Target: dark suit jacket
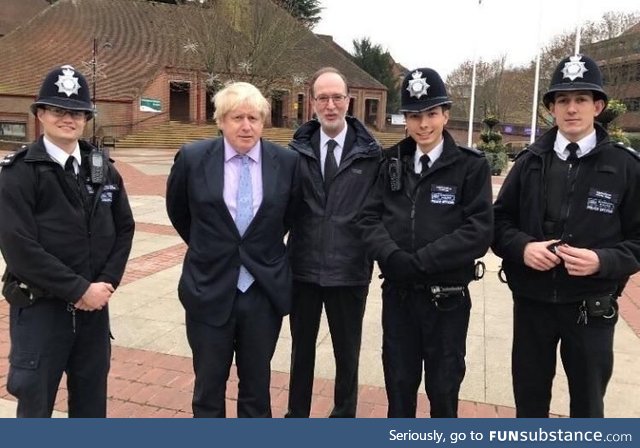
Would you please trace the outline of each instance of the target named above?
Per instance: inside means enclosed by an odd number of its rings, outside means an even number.
[[[290,310],[292,277],[283,239],[293,215],[297,194],[297,154],[262,139],[263,201],[244,235],[240,235],[223,198],[224,174],[224,139],[218,138],[185,144],[177,154],[168,179],[166,200],[168,215],[173,225],[188,246],[178,287],[179,298],[191,318],[216,326],[226,323],[232,311],[240,265],[245,265],[279,314],[286,315]]]

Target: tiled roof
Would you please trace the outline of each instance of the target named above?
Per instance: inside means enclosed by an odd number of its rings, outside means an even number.
[[[640,33],[640,22],[625,30],[623,34],[628,35],[633,34]]]
[[[184,34],[184,24],[189,21],[189,8],[140,0],[59,0],[49,8],[0,39],[0,94],[35,95],[46,71],[62,63],[70,64],[87,75],[91,74],[91,63],[94,37],[98,39],[98,99],[122,100],[129,101],[139,96],[149,82],[165,67],[184,68],[202,68],[202,64],[184,51],[184,42],[174,37],[179,33]],[[298,51],[302,48],[310,49],[307,57],[296,63],[296,72],[309,76],[323,65],[332,65],[344,72],[352,87],[384,89],[382,85],[335,49],[306,29],[292,51]],[[239,34],[228,25],[223,24],[225,35]],[[292,18],[290,26],[299,26]],[[110,48],[103,47],[106,42],[111,43]]]
[[[2,12],[0,16],[0,36],[6,35],[8,33],[19,25],[25,22],[38,13],[47,8],[49,4],[47,0],[2,0]]]

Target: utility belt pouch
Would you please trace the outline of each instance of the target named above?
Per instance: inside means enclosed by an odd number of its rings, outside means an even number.
[[[591,298],[584,300],[583,303],[586,308],[588,316],[591,317],[611,317],[616,312],[613,308],[613,299],[611,295],[604,296]]]
[[[430,287],[431,297],[432,302],[439,311],[450,311],[459,307],[463,302],[467,295],[467,290],[465,286],[439,286],[435,285]]]
[[[610,319],[616,316],[616,307],[614,304],[615,300],[612,295],[606,295],[586,299],[581,302],[579,308],[579,312],[578,323],[582,323],[586,325],[588,322],[588,318],[599,317]]]
[[[7,270],[6,270],[2,278],[3,283],[2,294],[10,305],[20,308],[25,308],[30,306],[35,302],[35,298],[28,286],[19,280]]]

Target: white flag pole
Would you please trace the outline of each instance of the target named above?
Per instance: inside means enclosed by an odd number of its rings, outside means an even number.
[[[476,74],[476,68],[478,56],[478,43],[476,39],[475,43],[472,73],[470,104],[469,118],[468,133],[468,139],[467,146],[470,147],[472,146],[473,136],[473,122],[474,118],[475,98]],[[478,0],[478,15],[480,15],[482,0]]]
[[[577,12],[576,17],[577,15],[578,22],[576,26],[575,52],[575,55],[578,55],[580,52],[580,41],[581,37],[582,19],[581,15],[582,7],[582,0],[577,0]]]
[[[542,1],[538,3],[539,7],[538,33],[537,37],[536,56],[536,60],[534,82],[532,106],[530,144],[534,142],[536,135],[537,126],[539,82],[540,72],[541,48],[541,33],[543,6]]]

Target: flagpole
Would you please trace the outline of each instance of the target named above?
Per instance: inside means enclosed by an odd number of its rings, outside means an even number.
[[[536,59],[533,94],[532,107],[531,128],[530,143],[534,142],[536,135],[537,128],[538,102],[539,82],[540,74],[541,46],[541,31],[543,7],[542,2],[539,2],[539,11],[538,30],[536,52]]]
[[[476,72],[478,47],[476,39],[476,44],[474,50],[474,55],[472,71],[471,91],[470,102],[469,120],[468,129],[468,139],[467,146],[472,148],[473,134],[473,122],[474,118],[475,98]],[[483,0],[478,0],[478,13],[480,13],[480,8]]]
[[[581,15],[582,5],[582,0],[577,0],[577,12],[576,16],[578,20],[576,27],[575,51],[575,55],[578,55],[580,52],[580,41],[581,37],[582,19]]]

